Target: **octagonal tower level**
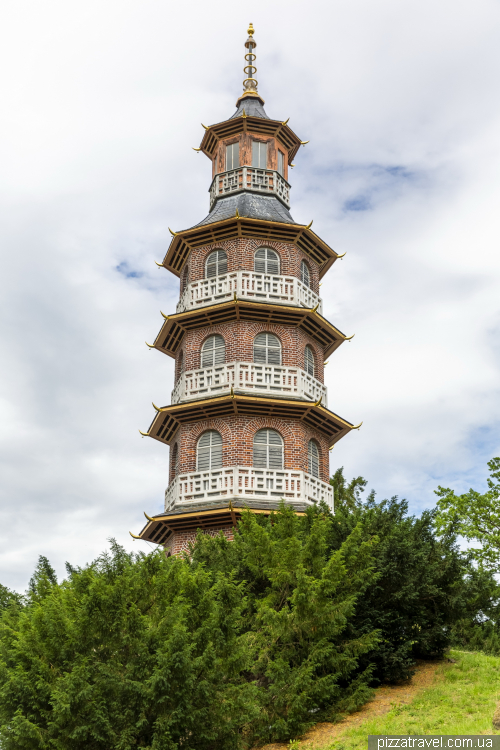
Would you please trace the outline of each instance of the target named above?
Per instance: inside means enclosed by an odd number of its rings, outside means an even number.
[[[331,411],[324,381],[324,362],[347,337],[324,317],[319,280],[339,256],[307,226],[295,222],[290,213],[289,168],[302,143],[285,122],[268,118],[254,77],[255,43],[250,25],[244,90],[230,119],[206,128],[200,149],[212,162],[209,215],[195,227],[175,233],[161,266],[180,277],[180,296],[176,311],[166,316],[152,347],[175,359],[175,382],[170,405],[159,407],[146,435],[170,446],[169,475],[164,512],[150,518],[137,537],[163,545],[169,555],[187,548],[199,528],[213,534],[222,530],[230,539],[243,508],[268,515],[282,499],[303,514],[308,505],[324,501],[333,509],[333,489],[329,483],[328,449],[355,427]]]

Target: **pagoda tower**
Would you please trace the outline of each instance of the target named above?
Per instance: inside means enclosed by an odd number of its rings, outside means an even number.
[[[213,535],[222,531],[230,540],[243,509],[267,515],[283,501],[302,515],[308,506],[324,501],[333,510],[333,488],[329,483],[329,448],[356,427],[330,410],[324,379],[324,362],[348,338],[322,315],[320,280],[339,256],[311,230],[311,225],[298,224],[290,214],[289,170],[302,144],[286,121],[269,119],[256,80],[254,28],[250,25],[246,47],[243,89],[231,118],[206,128],[199,150],[212,161],[209,215],[193,228],[175,232],[161,266],[180,278],[180,297],[175,314],[164,315],[161,329],[151,347],[175,359],[175,382],[170,405],[159,407],[146,435],[170,447],[169,483],[165,493],[165,511],[148,519],[140,534],[131,536],[164,546],[167,556],[188,549],[199,528]]]

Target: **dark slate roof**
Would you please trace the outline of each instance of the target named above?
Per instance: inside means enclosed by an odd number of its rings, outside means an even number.
[[[253,218],[294,224],[296,223],[289,212],[281,202],[274,196],[266,196],[248,192],[241,192],[222,198],[218,199],[213,209],[205,219],[195,226],[202,226],[226,219],[234,217],[237,209],[241,217],[248,218]]]
[[[246,97],[239,102],[238,108],[234,114],[228,119],[231,119],[242,116],[244,108],[246,116],[263,118],[264,119],[270,119],[267,115],[261,102],[257,97]]]
[[[219,501],[214,503],[212,502],[196,504],[186,504],[174,506],[174,508],[164,513],[156,514],[155,518],[186,513],[200,512],[208,509],[212,510],[223,509],[227,508],[227,502],[223,503]],[[279,510],[281,502],[281,498],[277,498],[276,501],[264,500],[260,501],[252,500],[247,500],[243,501],[234,499],[231,500],[233,508],[246,509],[256,509],[272,511],[273,510]],[[305,512],[309,505],[305,503],[298,503],[285,501],[285,506],[291,506],[296,512]]]

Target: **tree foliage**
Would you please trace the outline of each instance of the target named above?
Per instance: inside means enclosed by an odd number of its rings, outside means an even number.
[[[409,516],[407,501],[395,498],[377,503],[373,491],[363,504],[359,495],[365,486],[359,478],[346,485],[341,469],[335,475],[337,496],[346,500],[338,503],[332,527],[331,547],[336,550],[355,527],[361,527],[363,538],[377,537],[379,541],[373,551],[376,580],[364,593],[357,603],[354,616],[350,621],[348,632],[355,636],[377,629],[382,635],[377,647],[360,660],[361,665],[371,663],[374,667],[374,677],[380,681],[397,682],[408,679],[413,673],[416,658],[431,658],[441,656],[449,642],[451,626],[460,613],[463,602],[463,562],[452,531],[437,539],[434,532],[434,512],[424,511],[420,518]]]
[[[456,495],[453,489],[440,487],[435,491],[438,496],[436,524],[438,532],[448,533],[450,530],[464,537],[469,541],[476,541],[480,543],[480,547],[471,549],[470,554],[480,565],[498,571],[500,566],[500,456],[489,461],[490,476],[487,480],[488,490],[483,494],[472,489],[461,495]]]
[[[371,693],[371,686],[382,680],[399,681],[410,677],[416,657],[440,656],[450,640],[451,624],[468,606],[470,612],[493,601],[494,590],[485,599],[484,584],[470,573],[467,586],[462,583],[464,568],[451,528],[438,539],[433,532],[434,514],[426,511],[419,519],[407,515],[407,502],[394,499],[377,503],[373,492],[362,502],[366,481],[360,476],[347,483],[341,468],[333,476],[337,509],[334,515],[324,506],[311,508],[301,517],[285,506],[268,518],[245,512],[233,541],[200,533],[190,555],[166,559],[161,552],[132,555],[113,542],[110,550],[84,569],[67,565],[67,579],[59,583],[47,558],[40,557],[24,600],[0,588],[0,744],[4,750],[132,750],[238,750],[264,741],[283,740],[300,735],[314,720],[333,719],[364,704]]]

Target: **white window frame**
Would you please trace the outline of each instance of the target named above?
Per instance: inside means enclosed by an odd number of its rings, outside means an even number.
[[[279,337],[272,333],[268,332],[261,332],[255,336],[253,344],[253,362],[259,364],[265,364],[281,366],[282,362],[282,345]]]
[[[301,262],[301,280],[303,284],[310,288],[311,284],[310,283],[310,276],[311,276],[309,267],[307,263],[303,260]]]
[[[238,142],[226,145],[226,171],[237,169],[240,165],[240,158],[239,154],[240,148],[239,140]]]
[[[197,471],[209,471],[222,468],[222,436],[217,430],[208,430],[201,435],[197,442],[197,455],[196,457]]]
[[[280,257],[278,253],[271,248],[265,247],[259,247],[254,254],[254,271],[260,273],[275,275],[280,275]]]
[[[208,254],[205,264],[205,278],[211,278],[227,274],[227,254],[225,250],[221,249],[216,249]],[[209,273],[209,266],[213,267],[214,272]]]
[[[320,452],[316,441],[311,439],[308,444],[308,473],[316,478],[320,478]]]
[[[254,139],[252,142],[252,167],[260,169],[267,169],[268,144],[264,142]]]
[[[307,345],[304,351],[304,368],[306,373],[314,377],[315,375],[315,359],[313,350],[311,346]]]
[[[269,428],[265,428],[255,432],[253,443],[253,468],[262,468],[278,470],[282,470],[284,466],[284,445],[282,436],[275,430]]]
[[[225,363],[225,339],[219,334],[213,334],[206,339],[203,344],[201,350],[201,368],[211,367]]]

